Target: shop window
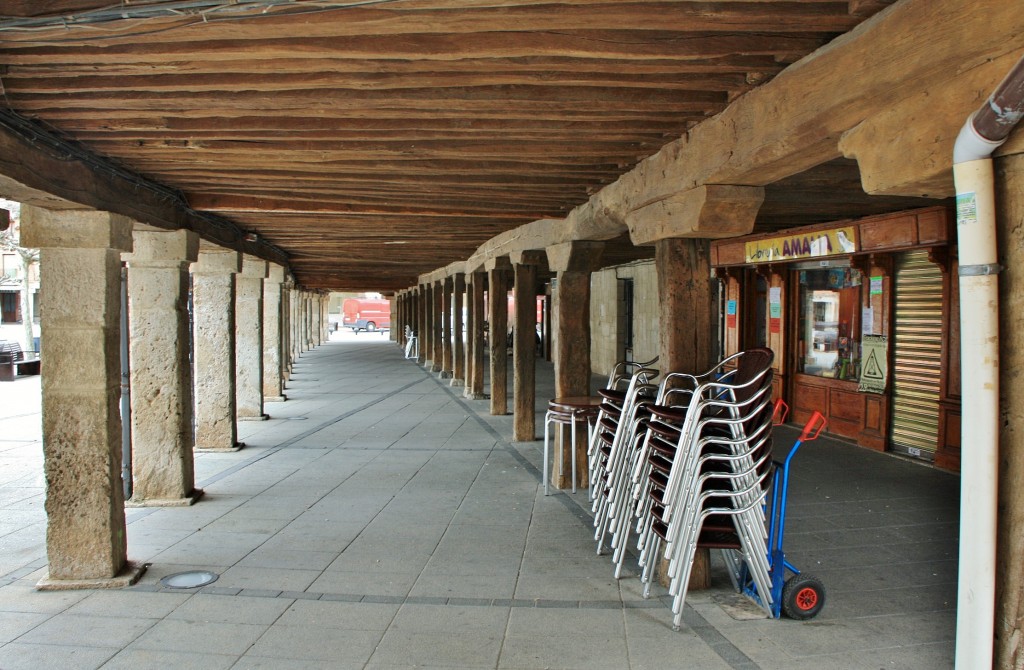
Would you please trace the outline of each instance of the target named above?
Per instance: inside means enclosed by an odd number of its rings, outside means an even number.
[[[860,315],[862,274],[852,267],[799,270],[799,320],[798,339],[799,355],[798,372],[809,375],[846,380],[858,380],[861,355],[860,346]]]

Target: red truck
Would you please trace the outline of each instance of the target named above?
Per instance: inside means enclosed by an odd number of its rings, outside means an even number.
[[[350,298],[344,300],[342,307],[343,316],[342,325],[352,329],[355,333],[364,330],[371,332],[390,329],[391,308],[390,301],[386,299],[368,299]]]

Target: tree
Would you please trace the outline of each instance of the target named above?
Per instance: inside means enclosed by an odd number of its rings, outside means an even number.
[[[20,223],[20,203],[7,200],[0,199],[0,208],[7,209],[10,213],[11,224],[8,229],[0,232],[0,249],[17,253],[21,262],[21,296],[20,294],[22,322],[25,331],[23,347],[27,351],[34,349],[33,315],[31,289],[29,283],[30,272],[32,265],[39,262],[39,250],[21,247],[19,243]]]

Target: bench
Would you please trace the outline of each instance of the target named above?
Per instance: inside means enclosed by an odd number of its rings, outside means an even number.
[[[34,351],[25,353],[19,343],[0,340],[0,381],[13,381],[16,375],[40,375],[40,360]]]

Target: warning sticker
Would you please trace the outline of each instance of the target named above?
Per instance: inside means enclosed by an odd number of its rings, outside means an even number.
[[[881,394],[885,392],[888,372],[887,349],[887,337],[883,335],[864,335],[862,339],[862,352],[863,358],[859,383],[858,391]]]

